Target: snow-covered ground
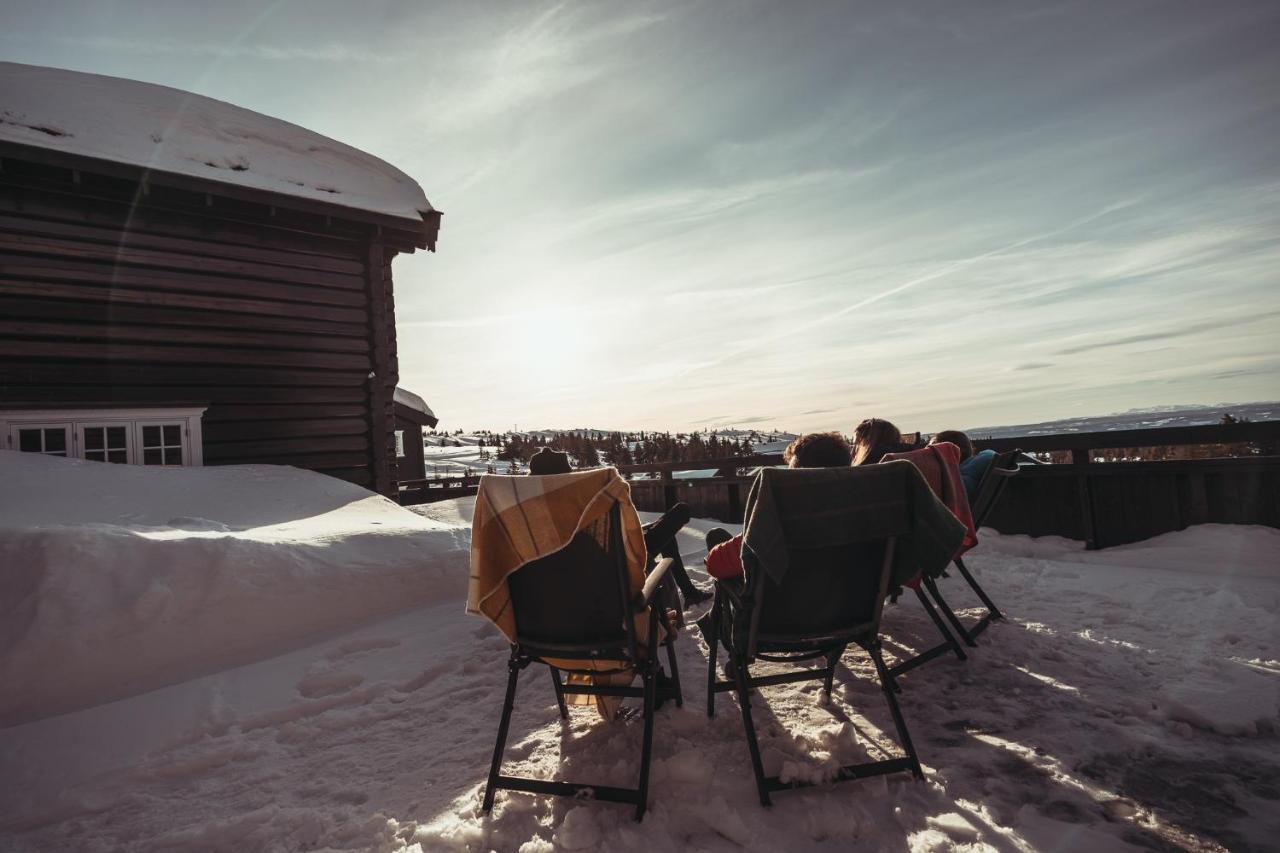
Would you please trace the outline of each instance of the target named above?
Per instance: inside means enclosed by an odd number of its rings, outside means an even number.
[[[506,648],[494,627],[463,612],[471,499],[417,507],[418,515],[380,504],[380,520],[423,549],[421,601],[391,616],[363,606],[377,588],[404,589],[399,569],[339,584],[353,605],[323,638],[255,662],[185,678],[155,690],[0,730],[0,849],[17,851],[500,850],[988,850],[1271,849],[1280,832],[1279,653],[1280,530],[1210,525],[1103,552],[1084,552],[1076,542],[985,534],[968,562],[1010,617],[986,633],[966,664],[945,658],[903,677],[902,704],[928,778],[881,778],[777,795],[773,809],[758,806],[736,701],[724,695],[714,720],[704,714],[705,646],[694,628],[679,642],[686,706],[658,712],[650,815],[635,825],[628,807],[501,793],[491,817],[477,812],[504,689]],[[339,575],[365,544],[348,533],[333,540],[343,558],[327,561],[313,549],[314,577],[297,577],[299,550],[261,532],[293,524],[316,530],[343,520],[344,502],[305,521],[294,511],[221,526],[154,517],[87,526],[88,496],[69,495],[66,525],[45,528],[20,515],[3,527],[6,578],[21,567],[11,559],[25,529],[54,557],[80,560],[64,579],[92,592],[80,605],[98,667],[127,670],[159,579],[210,547],[289,551],[278,567],[295,587]],[[880,755],[891,722],[864,655],[846,654],[831,703],[821,702],[818,682],[765,689],[754,705],[768,770],[818,768]],[[587,709],[560,723],[546,674],[524,673],[506,757],[513,771],[628,786],[634,779],[640,728],[635,718],[608,725]],[[6,696],[59,682],[73,657],[12,661],[46,648],[5,643],[11,672],[39,674],[33,682],[4,681]],[[887,608],[885,626],[891,653],[934,642],[932,629],[913,600]],[[246,599],[206,594],[178,582],[170,605],[199,603],[205,615],[233,622]],[[192,549],[149,564],[150,583],[135,587],[131,538]],[[272,598],[278,633],[296,638],[314,630],[305,610]],[[251,474],[280,494],[300,493],[282,470],[202,469],[201,475]],[[178,630],[155,640],[208,663],[217,655]],[[698,581],[703,532],[713,524],[696,520],[680,537]],[[90,615],[103,604],[122,614],[120,638],[94,631]],[[42,592],[35,621],[57,619],[73,644],[83,628],[77,620],[45,614]],[[189,517],[192,490],[160,495]],[[959,580],[943,581],[957,606],[972,603]],[[125,580],[110,599],[95,592],[117,574]],[[266,562],[242,570],[269,588]],[[244,624],[208,639],[261,631],[261,625]],[[220,584],[239,570],[230,559],[219,569]],[[5,489],[5,514],[22,511]],[[70,613],[73,595],[48,604]]]

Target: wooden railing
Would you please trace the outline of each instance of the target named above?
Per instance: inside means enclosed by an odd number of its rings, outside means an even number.
[[[1117,545],[1202,523],[1251,523],[1280,528],[1280,421],[1254,423],[975,439],[975,447],[1043,454],[1069,451],[1070,464],[1029,464],[1014,478],[986,524],[1001,532],[1062,536],[1085,541],[1091,549]],[[689,504],[694,515],[740,524],[745,495],[751,479],[745,470],[782,463],[781,454],[623,466],[618,469],[631,479],[632,496],[640,510],[662,511],[679,500]],[[1111,450],[1204,445],[1241,448],[1241,456],[1165,461],[1100,461],[1118,458]],[[676,479],[678,471],[717,469],[717,477]],[[634,479],[637,474],[648,474],[654,479]]]

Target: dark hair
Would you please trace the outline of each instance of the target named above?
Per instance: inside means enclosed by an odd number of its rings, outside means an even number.
[[[857,425],[854,432],[854,455],[852,464],[859,465],[867,458],[872,448],[878,445],[896,445],[901,443],[901,434],[897,427],[889,421],[875,418],[870,418],[864,420]]]
[[[812,468],[845,467],[850,465],[852,456],[849,444],[843,436],[835,432],[809,433],[794,440],[785,450],[783,457],[791,468]]]
[[[965,433],[957,430],[944,430],[935,434],[930,441],[931,444],[943,442],[949,442],[957,446],[961,455],[961,462],[973,456],[973,447],[971,442]]]

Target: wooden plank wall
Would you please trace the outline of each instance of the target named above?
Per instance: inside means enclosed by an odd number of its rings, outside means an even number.
[[[289,464],[321,471],[390,494],[394,487],[391,397],[397,379],[389,250],[354,231],[322,233],[241,221],[221,214],[215,198],[206,214],[164,207],[155,197],[134,204],[0,182],[0,401],[61,403],[208,402],[203,428],[205,464],[260,463]]]
[[[1089,523],[1093,530],[1093,547],[1103,548],[1137,541],[1203,523],[1257,524],[1280,528],[1280,457],[1093,464],[1084,467],[1062,465],[1025,467],[1010,483],[986,524],[1002,532],[1061,536],[1088,541]],[[1092,505],[1083,505],[1077,498],[1079,478],[1083,477]],[[1091,512],[1087,525],[1084,513]]]

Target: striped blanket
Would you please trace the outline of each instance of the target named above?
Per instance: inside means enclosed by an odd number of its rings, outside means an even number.
[[[507,577],[526,564],[566,547],[579,531],[589,531],[604,548],[608,546],[602,538],[606,527],[602,522],[615,500],[621,504],[623,535],[632,593],[640,591],[644,585],[646,550],[639,518],[631,501],[629,486],[613,467],[571,473],[539,476],[487,475],[481,478],[473,522],[467,612],[490,619],[511,643],[516,639],[515,617],[512,612]]]

